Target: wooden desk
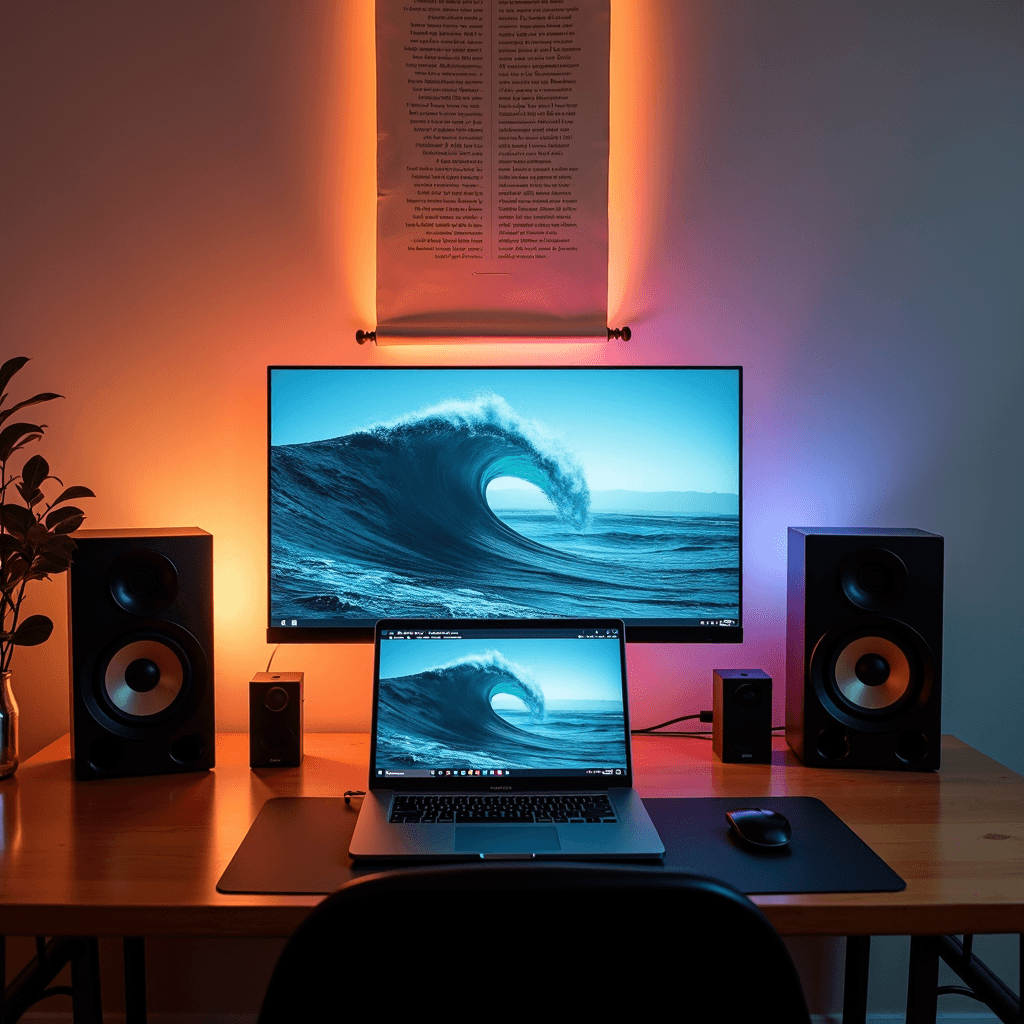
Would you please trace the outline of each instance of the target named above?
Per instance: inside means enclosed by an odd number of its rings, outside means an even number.
[[[65,736],[26,761],[13,778],[0,784],[0,935],[214,935],[287,936],[320,898],[218,894],[215,885],[265,801],[274,796],[332,796],[367,785],[368,741],[364,734],[307,734],[305,763],[298,769],[249,770],[246,734],[219,734],[216,769],[208,773],[75,783]],[[904,893],[754,896],[779,931],[788,935],[971,934],[1024,932],[1024,779],[954,738],[943,738],[943,770],[937,774],[818,770],[802,767],[778,739],[771,766],[722,765],[714,761],[708,741],[636,736],[634,754],[638,788],[643,796],[715,796],[806,795],[821,798],[908,883]]]

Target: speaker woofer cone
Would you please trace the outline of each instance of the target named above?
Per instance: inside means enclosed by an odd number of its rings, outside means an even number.
[[[159,713],[170,707],[183,691],[188,672],[186,656],[168,642],[143,638],[118,649],[109,660],[104,671],[103,684],[106,696],[117,710],[134,718],[148,717]]]
[[[897,644],[883,637],[869,635],[860,637],[845,645],[838,654],[833,671],[834,682],[837,690],[849,703],[859,708],[874,710],[889,708],[903,699],[909,692],[912,680],[911,666],[906,654]],[[873,672],[866,671],[866,666],[872,669],[879,661],[887,666],[888,671],[879,673],[878,681],[872,678]]]

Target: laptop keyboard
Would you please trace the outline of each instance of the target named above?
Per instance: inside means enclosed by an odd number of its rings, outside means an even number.
[[[614,823],[617,819],[606,794],[599,793],[561,795],[539,794],[493,795],[453,795],[401,794],[394,797],[389,822],[394,823],[474,823],[478,824],[525,823]]]

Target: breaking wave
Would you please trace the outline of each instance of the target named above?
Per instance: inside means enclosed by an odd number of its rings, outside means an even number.
[[[271,448],[271,509],[273,529],[272,615],[370,621],[389,615],[436,617],[493,617],[609,615],[637,617],[735,613],[738,576],[735,554],[738,520],[734,515],[715,525],[728,538],[700,566],[671,554],[696,541],[687,516],[592,514],[589,482],[577,458],[539,424],[521,418],[501,397],[490,394],[468,401],[454,401],[331,439]],[[494,514],[486,499],[488,484],[511,476],[540,488],[552,509],[519,522],[515,513]],[[613,531],[615,551],[608,545],[608,529]],[[716,578],[725,563],[728,580]]]

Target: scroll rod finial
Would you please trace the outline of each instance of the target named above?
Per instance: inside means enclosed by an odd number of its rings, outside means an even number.
[[[376,343],[376,331],[364,331],[360,329],[355,332],[355,340],[359,345],[363,345],[368,341]]]
[[[631,338],[631,330],[629,326],[625,326],[621,328],[608,328],[608,340],[619,339],[628,342]]]

